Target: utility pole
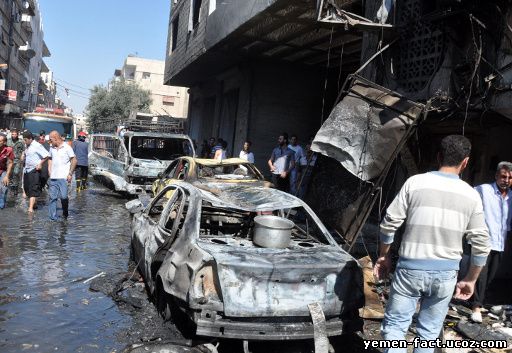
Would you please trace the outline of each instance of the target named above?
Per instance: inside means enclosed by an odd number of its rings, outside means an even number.
[[[33,91],[35,87],[35,81],[32,79],[30,82],[28,98],[28,102],[27,111],[30,112],[32,111],[32,107]]]

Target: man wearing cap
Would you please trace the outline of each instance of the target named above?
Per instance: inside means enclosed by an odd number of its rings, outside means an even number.
[[[57,213],[57,202],[59,198],[61,201],[64,219],[68,217],[68,207],[69,203],[68,196],[68,183],[71,182],[74,170],[76,166],[76,158],[72,148],[64,140],[58,131],[53,130],[50,134],[50,138],[52,146],[50,150],[50,157],[48,167],[50,176],[48,192],[49,194],[49,216],[52,221],[58,220]]]
[[[479,185],[475,187],[480,195],[482,201],[485,219],[486,224],[489,230],[491,250],[489,254],[485,265],[482,270],[475,287],[475,291],[472,300],[472,311],[471,320],[478,323],[482,322],[481,308],[484,302],[486,291],[496,274],[502,261],[508,234],[511,229],[512,193],[509,187],[509,183],[511,179],[512,163],[504,161],[498,164],[495,176],[495,181],[491,183]]]
[[[30,131],[25,131],[23,134],[23,139],[25,143],[26,147],[23,158],[25,162],[25,166],[23,172],[23,185],[24,191],[29,200],[29,205],[28,212],[33,212],[36,202],[36,198],[40,196],[41,192],[41,171],[49,155],[48,151],[40,144],[36,141]]]
[[[14,154],[12,148],[7,146],[7,138],[4,134],[0,134],[0,209],[3,209],[5,206],[10,176],[12,171],[14,158]]]
[[[85,142],[86,134],[83,130],[78,133],[78,139],[74,141],[72,147],[74,152],[76,156],[77,164],[75,171],[76,190],[79,191],[87,189],[88,163],[88,144],[89,143]]]

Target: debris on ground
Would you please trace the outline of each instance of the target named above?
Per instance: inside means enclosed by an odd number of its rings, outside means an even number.
[[[128,347],[122,353],[149,353],[147,352],[156,353],[216,353],[216,351],[211,350],[204,345],[200,345],[195,347],[190,347],[179,345],[173,342],[156,342],[158,343],[139,344],[135,344]]]
[[[512,343],[512,305],[497,305],[481,309],[483,320],[482,324],[474,323],[470,320],[472,312],[467,302],[453,299],[449,307],[444,324],[444,340],[502,340],[506,341],[510,350]],[[389,286],[379,282],[376,283],[373,275],[371,259],[367,256],[360,259],[359,263],[363,269],[365,302],[365,306],[360,309],[360,315],[364,320],[363,334],[365,339],[372,340],[378,340],[382,339],[380,331],[381,320],[383,319],[385,306],[389,295]],[[417,314],[415,314],[405,339],[411,342],[416,334],[416,324]],[[458,350],[446,350],[447,353],[455,352],[460,353],[470,352],[472,349],[460,349]],[[480,349],[479,352],[494,352],[497,350],[490,350]]]
[[[464,336],[470,339],[479,341],[484,340],[506,340],[507,336],[498,332],[489,329],[484,325],[479,324],[470,322],[466,320],[462,320],[455,326],[455,330],[460,333]]]
[[[91,281],[98,277],[104,276],[105,274],[105,272],[100,272],[100,273],[90,278],[83,281],[83,284],[86,284]]]
[[[375,281],[373,273],[373,264],[369,256],[367,256],[357,260],[362,267],[364,286],[365,306],[359,309],[359,315],[364,319],[383,319],[384,315],[384,308],[379,295],[376,288]]]
[[[120,310],[125,312],[128,311],[134,319],[133,324],[130,329],[120,334],[123,341],[135,342],[135,345],[142,344],[147,348],[146,344],[156,345],[157,349],[159,344],[168,344],[179,346],[188,347],[192,347],[192,340],[185,339],[181,333],[172,322],[164,321],[157,311],[155,306],[150,300],[144,284],[140,279],[140,274],[135,270],[119,273],[109,273],[91,280],[89,288],[91,291],[100,292],[112,298],[118,305]],[[192,350],[178,350],[182,348],[167,351],[169,352],[196,352]],[[161,346],[162,352],[169,348],[165,346]],[[160,352],[151,348],[150,352]],[[144,347],[143,352],[149,352]],[[130,269],[134,269],[133,263]],[[139,352],[134,349],[133,352]]]

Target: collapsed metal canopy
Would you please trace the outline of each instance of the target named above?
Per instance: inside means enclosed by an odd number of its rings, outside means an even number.
[[[347,94],[335,107],[316,135],[312,145],[312,150],[337,160],[351,173],[365,182],[380,176],[385,170],[400,143],[404,138],[411,125],[416,122],[424,110],[425,105],[409,100],[397,93],[377,85],[358,76],[354,76]]]

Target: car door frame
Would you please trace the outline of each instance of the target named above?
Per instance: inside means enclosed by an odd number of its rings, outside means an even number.
[[[90,137],[91,140],[89,144],[89,170],[92,175],[103,175],[105,171],[120,177],[124,177],[124,170],[127,168],[128,164],[129,155],[124,144],[124,141],[118,136],[114,134],[92,134]],[[108,141],[107,139],[111,139],[112,142],[117,141],[118,143],[117,149],[122,149],[124,154],[124,160],[122,161],[117,158],[118,157],[109,152],[106,146],[104,150],[110,154],[110,156],[101,154],[98,149],[95,148],[95,143],[99,138],[105,138],[105,143],[106,145]]]
[[[177,233],[173,223],[173,230],[168,230],[165,226],[173,205],[177,202],[178,198],[183,195],[182,203],[180,206],[177,216],[182,214],[187,195],[184,189],[177,185],[172,184],[166,187],[153,198],[141,215],[147,223],[147,226],[151,228],[150,233],[142,245],[144,248],[144,276],[149,287],[152,293],[154,289],[154,279],[159,268],[154,268],[155,257],[161,248],[167,245],[169,249],[176,237],[172,232]],[[148,215],[153,206],[163,198],[167,200],[157,222]],[[166,194],[172,191],[172,196],[168,199]],[[155,248],[155,252],[151,252],[151,248]]]

